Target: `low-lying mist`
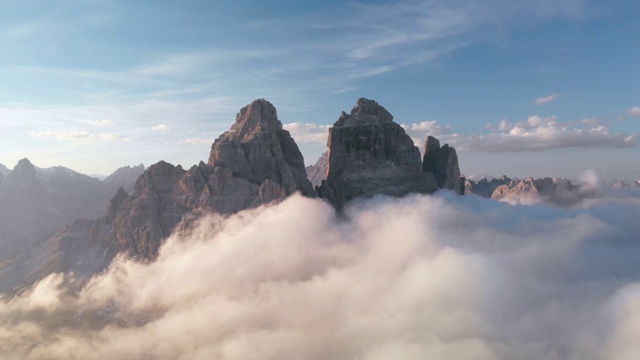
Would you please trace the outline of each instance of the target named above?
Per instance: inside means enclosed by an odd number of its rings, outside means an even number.
[[[73,276],[53,275],[42,281],[30,293],[0,301],[0,354],[14,359],[140,359],[604,359],[639,359],[640,347],[640,198],[594,199],[585,208],[568,210],[539,205],[515,206],[473,196],[460,197],[443,191],[434,196],[382,197],[356,202],[340,217],[325,202],[294,196],[278,205],[267,206],[226,218],[208,216],[191,229],[170,237],[155,262],[144,264],[118,257],[107,272],[95,278],[79,294],[68,291]]]

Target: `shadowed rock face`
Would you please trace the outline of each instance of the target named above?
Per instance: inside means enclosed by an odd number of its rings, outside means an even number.
[[[439,141],[430,135],[425,142],[424,146],[423,171],[433,173],[439,188],[454,190],[456,193],[460,193],[460,173],[457,155],[455,149],[447,144],[441,147]]]
[[[433,174],[423,172],[420,152],[403,128],[393,121],[393,116],[375,101],[360,98],[350,114],[343,113],[330,129],[328,142],[329,152],[327,177],[318,189],[319,196],[327,199],[339,209],[347,202],[357,197],[368,197],[378,194],[401,196],[414,192],[421,193],[432,193],[438,188]]]

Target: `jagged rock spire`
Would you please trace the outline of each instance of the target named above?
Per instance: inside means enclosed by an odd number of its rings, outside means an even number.
[[[320,196],[327,199],[338,208],[342,207],[346,202],[357,197],[367,197],[379,194],[401,196],[411,192],[430,193],[438,189],[433,174],[423,172],[420,152],[403,128],[393,121],[393,116],[375,101],[360,98],[349,114],[343,113],[330,129],[328,142],[329,152],[327,179],[323,181],[318,190]]]
[[[439,140],[429,135],[424,145],[423,171],[433,173],[437,182],[439,188],[449,189],[453,190],[457,193],[460,193],[460,173],[457,155],[455,149],[447,144],[441,147]]]

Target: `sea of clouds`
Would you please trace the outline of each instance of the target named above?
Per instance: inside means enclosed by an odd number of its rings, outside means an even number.
[[[336,215],[332,207],[321,201],[294,196],[279,204],[243,212],[228,218],[208,216],[191,229],[170,236],[156,261],[145,265],[122,257],[78,293],[69,290],[74,278],[68,275],[53,275],[40,282],[32,291],[0,302],[0,354],[9,359],[503,359],[639,359],[640,350],[640,197],[601,198],[575,209],[552,208],[542,204],[515,206],[473,196],[458,196],[444,191],[433,196],[413,195],[399,199],[382,196],[353,203],[342,215]]]

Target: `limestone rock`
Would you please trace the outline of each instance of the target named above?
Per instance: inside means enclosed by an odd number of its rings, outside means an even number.
[[[242,187],[253,189],[246,195],[253,196],[256,189],[259,195],[250,206],[255,206],[277,200],[281,200],[294,193],[299,191],[306,196],[315,197],[315,192],[307,178],[302,154],[288,131],[283,129],[281,123],[278,119],[275,107],[269,102],[263,99],[258,99],[240,110],[231,129],[220,136],[212,146],[208,164],[214,168],[214,176],[224,185],[229,185],[229,175],[224,173],[226,169],[234,178],[242,180],[243,184],[234,184],[234,188]],[[238,208],[218,208],[223,212],[236,212]]]
[[[342,207],[345,203],[357,197],[368,197],[378,194],[401,196],[412,192],[423,193],[432,193],[438,188],[433,174],[423,172],[420,152],[403,128],[393,121],[393,116],[375,101],[360,98],[349,114],[343,113],[330,129],[328,143],[329,148],[327,177],[318,189],[319,196],[327,199],[338,208]]]
[[[306,167],[307,178],[308,178],[314,188],[317,186],[320,186],[321,182],[325,179],[327,175],[328,163],[328,152],[324,152],[314,165]]]
[[[492,199],[497,200],[529,204],[534,203],[538,201],[538,190],[536,187],[533,179],[530,177],[520,181],[515,181],[507,185],[501,185],[495,189],[491,197]]]
[[[208,162],[195,165],[186,171],[179,166],[174,166],[162,161],[149,167],[138,180],[131,193],[113,214],[113,228],[120,246],[130,255],[145,259],[154,259],[163,241],[173,230],[198,217],[202,213],[211,212],[229,214],[268,203],[280,201],[297,192],[310,197],[316,197],[315,192],[306,176],[303,157],[288,131],[284,130],[273,105],[264,99],[259,99],[241,109],[231,130],[224,133],[213,143]]]
[[[425,142],[424,146],[423,171],[433,173],[439,188],[453,190],[457,193],[461,193],[460,172],[458,162],[458,158],[455,149],[447,144],[441,147],[439,141],[430,135]]]
[[[548,177],[534,180],[531,176],[525,179],[513,179],[503,175],[500,179],[495,179],[488,180],[484,178],[477,182],[470,180],[466,180],[466,193],[469,193],[515,204],[531,204],[541,202],[554,206],[565,207],[570,207],[586,199],[598,196],[597,190],[588,186],[573,184],[570,180],[557,178],[552,179]]]
[[[140,164],[136,166],[125,166],[119,168],[103,180],[102,181],[103,186],[109,194],[114,194],[121,186],[127,192],[131,191],[135,183],[145,170],[144,164]]]
[[[503,174],[499,179],[493,178],[489,181],[485,176],[476,182],[470,179],[466,180],[465,187],[465,194],[474,194],[478,195],[482,197],[490,198],[495,190],[502,185],[509,185],[512,181],[512,179]]]

